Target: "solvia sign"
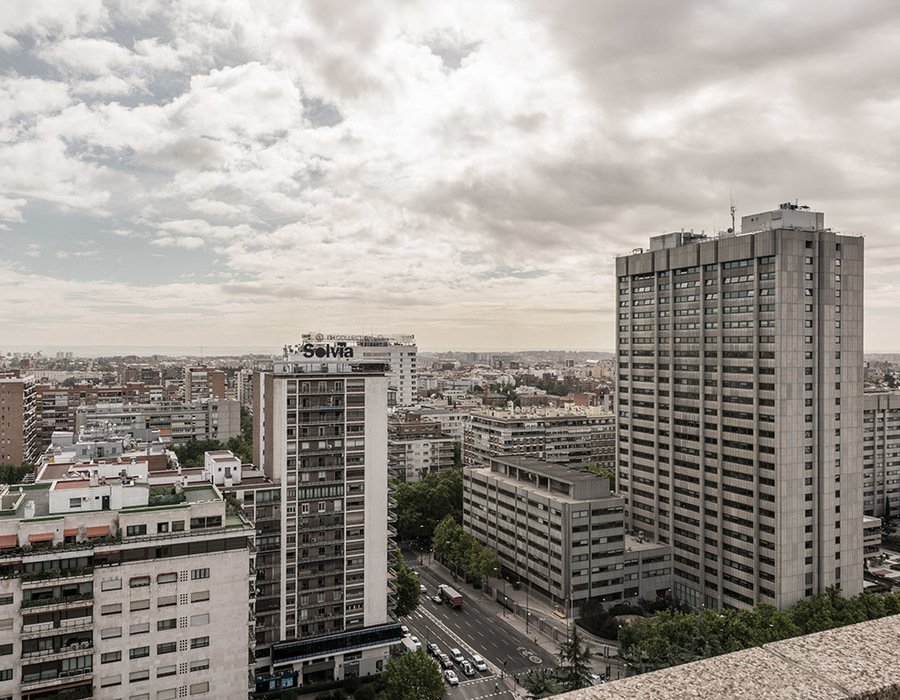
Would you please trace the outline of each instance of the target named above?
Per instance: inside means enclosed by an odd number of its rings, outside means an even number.
[[[302,356],[308,358],[354,358],[353,348],[342,344],[333,345],[335,344],[315,345],[311,343],[306,343],[301,348]]]

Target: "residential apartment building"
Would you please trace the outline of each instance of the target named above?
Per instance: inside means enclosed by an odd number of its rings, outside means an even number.
[[[101,467],[86,468],[52,480],[20,486],[0,487],[0,696],[28,700],[43,698],[211,698],[246,699],[249,681],[247,657],[252,644],[252,598],[250,594],[253,528],[244,518],[228,514],[222,495],[214,486],[151,488],[143,479]]]
[[[103,429],[121,434],[136,430],[158,431],[163,440],[176,446],[192,440],[215,440],[225,442],[240,433],[240,405],[236,400],[224,399],[209,399],[190,404],[175,402],[162,402],[147,404],[128,404],[116,403],[81,406],[76,409],[75,432],[81,432],[86,430]]]
[[[225,371],[208,367],[185,367],[184,372],[184,400],[189,403],[195,403],[205,399],[213,398],[218,399],[225,399],[226,385]]]
[[[582,408],[569,410],[558,409],[536,410],[531,412],[494,410],[472,412],[466,420],[464,431],[463,459],[467,466],[487,465],[491,457],[520,455],[556,463],[569,464],[593,462],[604,468],[614,470],[615,434],[615,418],[613,414]]]
[[[353,348],[357,359],[385,362],[389,367],[387,375],[391,392],[398,406],[408,406],[415,403],[417,394],[417,347],[414,335],[374,335],[328,334],[310,332],[302,335],[302,344],[342,343]]]
[[[37,459],[39,452],[35,390],[35,381],[33,376],[21,376],[16,372],[0,373],[0,465],[12,465],[17,466],[27,463],[34,463]]]
[[[274,363],[273,370],[257,373],[254,383],[254,461],[279,489],[280,530],[264,537],[259,547],[280,545],[280,569],[267,590],[267,611],[274,611],[276,594],[280,626],[269,657],[273,674],[296,674],[300,684],[379,672],[383,668],[391,644],[400,638],[399,626],[390,619],[389,604],[388,552],[392,548],[388,504],[387,426],[388,358],[356,354],[356,345],[305,343],[285,348],[284,359]]]
[[[612,492],[609,479],[561,465],[525,457],[490,458],[490,467],[464,469],[463,523],[465,530],[497,553],[506,575],[528,583],[531,587],[561,605],[575,609],[589,599],[636,602],[639,598],[654,600],[671,590],[671,548],[626,537],[624,519],[624,499]]]
[[[862,591],[862,416],[863,239],[825,230],[823,214],[784,204],[778,210],[742,218],[743,234],[708,238],[685,232],[652,237],[649,250],[618,258],[618,488],[625,498],[627,527],[647,533],[653,540],[674,545],[674,592],[679,599],[695,607],[749,607],[763,602],[783,607],[838,584],[846,596]]]
[[[893,519],[900,515],[900,392],[865,393],[863,400],[864,413],[863,420],[863,461],[864,479],[863,506],[865,515],[883,517],[887,509]]]
[[[452,436],[442,431],[440,423],[421,419],[417,414],[411,413],[397,414],[388,421],[388,454],[389,470],[392,478],[409,483],[415,482],[428,475],[454,466],[455,441]]]

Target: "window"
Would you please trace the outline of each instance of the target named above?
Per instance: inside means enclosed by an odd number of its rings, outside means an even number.
[[[134,635],[146,633],[150,632],[150,626],[149,622],[145,622],[141,623],[136,623],[131,625],[129,629],[130,635]]]
[[[14,602],[14,595],[4,595],[0,597],[0,605],[8,605]]]
[[[128,525],[126,528],[126,536],[139,536],[147,534],[147,528],[146,524],[142,524],[138,525]]]
[[[162,573],[157,576],[157,584],[163,584],[176,583],[178,578],[178,574],[174,572],[170,573]]]
[[[157,630],[159,631],[173,629],[177,627],[177,618],[171,618],[157,621]]]
[[[210,577],[210,568],[203,568],[201,569],[195,569],[191,571],[191,579],[193,580],[206,579]]]
[[[121,674],[112,675],[101,677],[100,683],[101,687],[108,687],[117,685],[121,685]]]
[[[207,670],[209,667],[209,659],[203,659],[197,661],[191,662],[190,667],[190,671],[194,672],[195,671]]]
[[[101,615],[117,614],[122,612],[122,603],[115,603],[113,604],[107,604],[101,606]]]
[[[167,666],[162,666],[158,668],[157,673],[158,678],[176,675],[177,671],[177,665],[171,665]]]
[[[210,616],[207,612],[202,614],[194,615],[191,616],[190,621],[190,626],[199,626],[208,624]]]
[[[173,521],[171,524],[171,532],[180,532],[184,531],[185,527],[184,521]]]
[[[114,651],[101,654],[101,664],[114,663],[121,661],[121,651]]]
[[[191,593],[191,597],[190,599],[192,603],[206,601],[210,599],[210,593],[207,589],[206,591],[199,591]]]
[[[209,636],[203,636],[205,637],[192,638],[189,646],[193,649],[197,648],[201,648],[209,646]]]
[[[109,627],[101,630],[101,639],[107,639],[121,637],[122,635],[122,627]]]
[[[157,644],[157,654],[160,655],[171,653],[175,653],[177,650],[177,642],[168,642]]]
[[[147,657],[150,655],[150,646],[142,646],[140,647],[136,647],[129,650],[129,659],[135,659]]]
[[[161,596],[158,598],[157,605],[158,608],[176,605],[177,603],[177,595],[172,595],[168,596]]]
[[[159,522],[161,523],[157,523],[157,533],[167,533],[169,530],[169,523],[167,522]]]
[[[175,700],[177,697],[177,690],[178,689],[174,688],[157,691],[156,700]]]
[[[134,577],[130,579],[129,584],[131,588],[145,587],[150,585],[150,576],[142,576],[140,577]]]
[[[150,599],[143,599],[145,600],[131,601],[130,606],[130,611],[135,611],[146,610],[150,608]]]
[[[82,504],[82,500],[79,496],[79,498],[70,498],[69,501],[69,507],[72,508],[80,508]]]
[[[12,680],[13,676],[13,669],[2,669],[0,672],[0,681],[5,681]]]
[[[193,695],[207,693],[209,690],[209,682],[201,682],[203,683],[190,684],[190,694]]]
[[[149,669],[140,670],[131,672],[129,676],[129,682],[138,682],[150,679],[149,678]]]
[[[101,590],[104,591],[120,590],[122,587],[122,583],[121,579],[111,579],[109,580],[105,580],[101,582]]]

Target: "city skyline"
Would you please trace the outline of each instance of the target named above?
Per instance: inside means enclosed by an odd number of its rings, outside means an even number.
[[[855,2],[852,7],[767,3],[737,7],[721,1],[685,7],[659,3],[651,20],[645,9],[572,1],[549,8],[536,3],[267,7],[254,3],[56,3],[8,4],[0,9],[0,112],[3,116],[0,180],[0,349],[31,347],[91,345],[177,347],[248,346],[274,348],[318,323],[340,332],[414,332],[423,350],[613,349],[616,258],[675,226],[712,233],[730,226],[732,200],[740,217],[796,200],[826,214],[826,225],[846,234],[866,234],[866,353],[900,351],[895,323],[900,228],[890,213],[898,186],[896,120],[899,10],[885,2]]]

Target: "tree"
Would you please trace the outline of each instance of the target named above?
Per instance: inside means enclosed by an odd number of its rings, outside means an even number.
[[[446,469],[434,474],[430,474],[418,482],[408,484],[400,482],[394,484],[395,488],[396,510],[398,538],[402,540],[422,539],[430,537],[438,523],[447,515],[457,522],[462,521],[462,470],[455,469]]]
[[[534,669],[521,679],[522,684],[528,692],[531,699],[536,700],[561,693],[559,686],[551,672],[544,669]]]
[[[409,614],[417,607],[419,600],[419,588],[420,582],[418,577],[406,563],[401,553],[398,549],[395,553],[396,561],[396,570],[395,585],[397,601],[394,612],[396,616],[400,617]]]
[[[385,697],[395,700],[440,700],[444,697],[445,687],[437,662],[427,656],[424,650],[420,649],[414,652],[404,654],[398,657],[391,658],[386,665],[383,677],[385,684]]]
[[[181,445],[172,448],[178,457],[180,466],[191,468],[203,467],[204,463],[204,453],[208,451],[213,451],[226,449],[226,446],[218,440],[208,440],[198,441],[193,439]]]
[[[0,484],[19,484],[26,475],[34,472],[34,466],[27,464],[23,464],[19,466],[9,465],[0,465]]]
[[[560,659],[559,671],[561,676],[561,683],[564,690],[569,691],[591,686],[590,669],[589,664],[593,654],[587,643],[582,643],[582,639],[579,634],[577,625],[573,625],[568,640],[560,643],[558,655]]]

